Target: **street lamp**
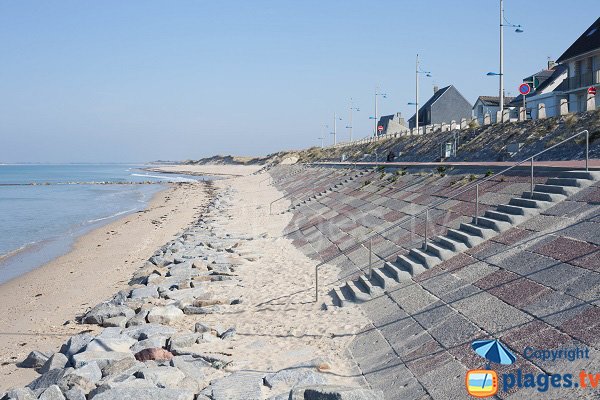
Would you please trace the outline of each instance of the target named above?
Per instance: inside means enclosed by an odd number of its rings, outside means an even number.
[[[320,138],[316,138],[321,141],[321,148],[324,148],[324,137],[318,137]]]
[[[516,28],[515,31],[517,33],[523,33],[524,31],[520,25],[511,24],[504,16],[503,0],[500,0],[500,65],[500,69],[499,73],[488,73],[487,76],[499,76],[499,95],[500,115],[504,114],[503,113],[504,105],[504,73],[503,36],[503,28],[506,27]]]
[[[378,122],[378,113],[377,100],[377,96],[382,96],[383,98],[387,98],[387,94],[385,93],[379,93],[379,89],[376,85],[375,92],[375,113],[374,117],[370,117],[369,119],[375,119],[374,124],[375,122],[374,129],[374,136],[378,135],[377,134]]]
[[[336,137],[337,135],[337,121],[340,120],[341,122],[342,118],[340,116],[339,118],[335,112],[334,113],[333,121],[334,123],[334,131],[329,133],[333,135],[333,144],[336,145],[337,143]]]
[[[419,67],[419,56],[417,53],[416,58],[415,80],[416,84],[416,93],[415,102],[409,102],[408,105],[415,105],[415,126],[418,134],[419,124],[419,114],[418,116],[419,108],[419,74],[425,74],[426,77],[431,77],[431,73],[427,71],[421,70]]]
[[[359,111],[361,110],[357,107],[354,107],[353,104],[353,100],[351,97],[350,101],[349,116],[349,125],[345,127],[349,129],[349,141],[352,142],[352,135],[353,131],[352,118],[353,111]]]

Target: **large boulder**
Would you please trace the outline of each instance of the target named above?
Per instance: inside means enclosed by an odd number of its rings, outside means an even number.
[[[117,388],[107,390],[93,397],[94,400],[164,400],[194,400],[195,394],[186,390],[148,387],[142,387],[138,388],[134,387],[119,387]]]
[[[127,335],[120,335],[117,337],[102,337],[100,336],[91,341],[86,347],[86,351],[105,352],[128,352],[131,346],[138,342]]]
[[[66,343],[61,346],[60,352],[70,358],[74,355],[84,350],[88,343],[94,339],[94,336],[88,333],[82,333],[71,337]]]
[[[130,352],[121,352],[99,351],[87,351],[80,353],[73,356],[73,366],[76,368],[80,368],[87,364],[91,362],[96,362],[101,369],[114,362],[121,360],[125,358],[133,358],[133,354]]]
[[[57,385],[63,376],[71,372],[73,368],[68,368],[64,369],[53,369],[41,375],[33,381],[26,386],[32,390],[45,389],[53,385]]]
[[[48,360],[52,355],[52,353],[44,353],[39,351],[33,350],[35,351],[30,352],[28,356],[21,362],[17,364],[18,367],[25,368],[33,368],[37,369],[42,367]]]
[[[64,354],[60,353],[56,353],[50,357],[47,361],[41,368],[39,371],[42,375],[46,373],[53,369],[62,369],[66,367],[69,363],[68,358]]]
[[[172,305],[161,307],[156,307],[151,310],[150,311],[147,317],[148,322],[152,323],[161,324],[170,324],[174,322],[183,317],[184,314],[182,310]]]
[[[245,399],[249,400],[254,399],[262,399],[262,392],[263,380],[261,374],[245,372],[235,372],[223,378],[218,379],[211,382],[212,394],[212,398],[215,400]]]
[[[160,367],[145,368],[139,371],[135,374],[136,377],[147,380],[159,387],[173,388],[177,388],[177,386],[185,377],[184,373],[175,367]]]
[[[91,324],[95,324],[102,325],[105,319],[122,316],[129,318],[133,317],[135,313],[132,309],[124,305],[118,305],[110,302],[108,303],[102,303],[96,306],[85,315],[82,321],[84,323]]]
[[[123,330],[122,333],[131,337],[137,340],[144,340],[156,336],[164,336],[165,338],[169,337],[173,334],[176,333],[176,329],[172,328],[172,327],[155,324],[145,324],[145,325],[129,327]]]
[[[267,374],[264,379],[264,384],[270,388],[273,388],[279,386],[291,387],[313,385],[318,385],[326,383],[327,381],[326,377],[322,374],[317,372],[314,368],[291,368],[289,369],[285,369],[275,373]]]
[[[40,395],[39,399],[42,400],[65,400],[65,398],[61,390],[60,389],[57,385],[53,385],[49,387]]]

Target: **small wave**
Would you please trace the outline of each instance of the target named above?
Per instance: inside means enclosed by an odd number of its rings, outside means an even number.
[[[6,253],[2,254],[0,254],[0,262],[11,257],[16,255],[24,251],[38,243],[38,242],[33,241],[35,242],[31,242],[27,243],[16,249],[11,250]]]
[[[109,219],[117,217],[124,214],[130,213],[134,211],[138,210],[138,208],[132,208],[132,209],[121,211],[106,217],[99,218],[86,221],[89,223],[93,223]]]
[[[172,177],[156,175],[140,174],[131,174],[131,176],[143,177],[160,179],[163,180],[170,182],[189,182],[193,183],[198,181],[195,179],[179,177]]]

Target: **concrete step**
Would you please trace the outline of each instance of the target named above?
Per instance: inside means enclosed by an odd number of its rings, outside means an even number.
[[[347,305],[349,301],[344,295],[342,292],[341,288],[337,287],[334,287],[331,293],[330,293],[333,300],[333,304],[340,307],[343,307]]]
[[[443,261],[451,258],[455,256],[456,252],[448,248],[437,242],[429,241],[427,245],[427,253],[431,253]],[[424,244],[423,247],[424,249]]]
[[[564,171],[559,173],[558,176],[560,178],[573,178],[578,179],[593,180],[595,181],[600,180],[600,171],[586,171],[580,170],[582,171]]]
[[[540,209],[545,207],[547,204],[547,202],[543,202],[538,200],[522,198],[512,198],[509,203],[509,205],[517,206],[525,208],[536,208]]]
[[[529,199],[537,200],[547,202],[559,202],[565,199],[566,195],[554,193],[540,192],[535,191],[535,187],[533,193],[528,191],[522,193],[522,198]]]
[[[355,281],[346,281],[346,287],[350,296],[351,296],[349,300],[359,303],[365,302],[370,300],[371,296],[365,290],[361,290]]]
[[[434,255],[420,249],[412,248],[409,252],[409,257],[419,261],[422,264],[428,269],[433,267],[443,261],[440,258]]]
[[[509,229],[514,225],[510,222],[504,221],[500,221],[492,218],[482,217],[478,217],[477,220],[474,217],[472,223],[478,225],[491,229],[497,232],[501,232]]]
[[[448,248],[456,252],[460,252],[464,251],[468,249],[468,247],[464,242],[445,236],[436,236],[435,240],[447,248]]]
[[[487,210],[483,216],[487,218],[505,222],[510,223],[514,225],[520,223],[522,219],[522,216],[515,215],[493,210]]]
[[[393,281],[393,278],[387,276],[383,270],[383,266],[382,268],[374,268],[372,271],[372,275],[371,280],[372,284],[380,287],[384,289],[385,289],[391,285]]]
[[[492,229],[484,227],[485,226],[464,223],[460,223],[460,230],[479,237],[484,239],[488,239],[496,235],[496,232]]]
[[[396,265],[398,265],[400,269],[407,271],[412,277],[420,273],[425,271],[426,269],[425,265],[411,256],[399,255],[396,260]]]
[[[448,229],[448,236],[452,239],[463,243],[470,248],[475,246],[482,242],[483,238],[468,233],[460,230]]]
[[[373,285],[368,276],[369,275],[361,275],[358,279],[358,284],[362,285],[363,289],[365,289],[368,294],[372,296],[376,294],[381,291],[381,289]]]
[[[413,277],[410,272],[404,269],[404,266],[401,267],[394,263],[390,262],[385,262],[384,266],[382,269],[385,274],[390,276],[398,282],[409,280]]]
[[[575,187],[582,187],[587,186],[586,183],[588,184],[592,181],[585,182],[587,181],[585,179],[569,178],[549,178],[546,183],[546,184],[551,185],[566,186]]]
[[[506,205],[502,204],[497,207],[498,211],[509,214],[520,216],[527,216],[531,215],[536,212],[536,209],[526,208],[518,206],[512,205]]]
[[[558,185],[541,184],[537,184],[533,187],[535,192],[560,194],[567,196],[571,195],[577,192],[576,188],[562,186]]]

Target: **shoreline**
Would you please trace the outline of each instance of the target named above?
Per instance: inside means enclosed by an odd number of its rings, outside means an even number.
[[[40,266],[0,284],[0,296],[3,300],[0,305],[0,377],[0,392],[10,387],[27,383],[37,375],[35,371],[16,367],[15,363],[34,350],[55,350],[69,336],[90,327],[75,324],[74,319],[88,308],[104,300],[126,285],[134,271],[139,267],[139,263],[151,256],[155,251],[177,233],[191,224],[197,216],[198,209],[205,201],[206,181],[192,184],[168,184],[167,188],[156,193],[143,209],[119,216],[77,237],[67,252]]]
[[[163,165],[159,167],[148,167],[142,169],[151,172],[158,172],[166,174],[180,174],[196,176],[232,177],[239,177],[244,176],[250,173],[255,172],[265,166],[261,165],[242,165],[212,164],[196,165],[183,164],[179,165]],[[224,168],[230,171],[229,173],[222,172]]]
[[[150,205],[158,196],[171,188],[170,183],[159,183],[163,187],[150,195],[150,199],[146,200],[144,205],[127,210],[121,211],[115,214],[93,220],[89,220],[82,223],[73,225],[69,229],[58,236],[48,237],[38,241],[27,243],[17,248],[0,255],[0,286],[39,268],[72,251],[74,246],[80,238],[94,231],[133,214],[141,212],[148,208]],[[22,263],[29,264],[25,269],[15,270],[18,264]]]

